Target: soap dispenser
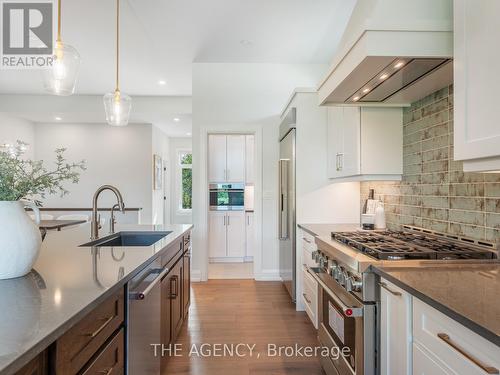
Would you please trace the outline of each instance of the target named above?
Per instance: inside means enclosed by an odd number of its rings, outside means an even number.
[[[386,229],[386,222],[384,205],[380,199],[379,200],[377,206],[375,210],[375,229],[378,230],[382,230]]]

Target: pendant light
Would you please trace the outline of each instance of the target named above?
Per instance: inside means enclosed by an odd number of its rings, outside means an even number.
[[[57,38],[53,57],[52,66],[43,72],[44,78],[44,89],[51,94],[62,96],[68,96],[73,94],[74,92],[80,64],[80,55],[74,47],[62,42],[61,35],[61,0],[58,0],[58,23]]]
[[[120,92],[119,85],[119,29],[120,7],[120,0],[116,0],[116,8],[117,6],[116,18],[116,87],[114,92],[105,94],[103,99],[106,115],[106,120],[109,125],[116,126],[126,126],[129,120],[131,108],[131,98],[127,95]]]

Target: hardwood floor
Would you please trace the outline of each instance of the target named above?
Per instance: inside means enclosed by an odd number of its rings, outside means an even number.
[[[273,356],[274,350],[268,351],[268,344],[293,347],[296,345],[316,347],[318,344],[315,330],[304,312],[297,312],[282,284],[277,282],[256,282],[252,280],[211,280],[206,283],[195,283],[192,287],[192,299],[188,322],[184,326],[178,340],[183,355],[170,358],[165,374],[220,375],[228,374],[235,375],[278,375],[287,374],[308,375],[323,374],[317,357]],[[202,350],[219,348],[213,344],[226,345],[227,350],[239,343],[255,346],[251,354],[249,347],[239,346],[239,353],[246,356],[238,357],[234,346],[234,356],[202,357]],[[211,344],[202,347],[202,343]]]

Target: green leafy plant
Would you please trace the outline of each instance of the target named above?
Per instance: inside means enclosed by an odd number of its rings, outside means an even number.
[[[55,150],[56,159],[53,170],[48,170],[44,165],[43,159],[39,161],[24,159],[22,156],[27,148],[28,144],[19,140],[15,146],[8,146],[4,145],[0,150],[0,201],[16,201],[22,199],[29,199],[34,200],[37,205],[41,205],[41,201],[36,198],[43,198],[48,194],[55,194],[59,193],[61,197],[69,193],[64,187],[64,182],[79,183],[80,172],[86,170],[86,162],[83,160],[77,163],[68,163],[64,156],[65,148],[60,148]]]

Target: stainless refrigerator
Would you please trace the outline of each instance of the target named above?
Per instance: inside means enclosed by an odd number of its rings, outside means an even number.
[[[296,138],[295,117],[295,108],[292,108],[283,121],[280,126],[280,148],[279,171],[279,250],[280,276],[293,301],[296,302],[296,218],[295,209],[296,205],[295,178]]]

